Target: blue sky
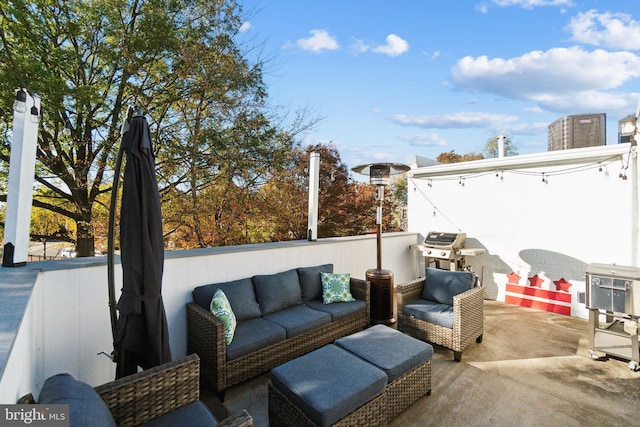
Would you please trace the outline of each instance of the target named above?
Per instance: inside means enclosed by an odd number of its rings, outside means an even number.
[[[509,135],[521,154],[544,152],[547,148],[547,125],[566,114],[607,113],[607,144],[617,144],[617,121],[637,111],[640,89],[640,2],[633,0],[460,0],[456,1],[398,0],[394,1],[358,0],[241,0],[247,18],[242,35],[254,43],[264,43],[260,50],[269,63],[264,75],[272,102],[290,111],[307,108],[325,118],[303,137],[305,145],[331,141],[338,149],[342,159],[350,168],[359,164],[377,161],[405,163],[411,154],[435,159],[440,153],[453,150],[457,153],[481,152],[488,139],[499,134]]]

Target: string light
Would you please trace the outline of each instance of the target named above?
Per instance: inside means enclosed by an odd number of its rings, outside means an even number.
[[[22,113],[26,112],[26,105],[27,93],[25,89],[20,89],[16,91],[16,93],[15,100],[13,106],[14,111],[18,113]]]
[[[31,108],[30,113],[30,121],[33,123],[37,124],[39,121],[39,111],[37,107],[35,105],[35,101],[34,99],[34,104]]]
[[[528,170],[518,169],[500,169],[492,171],[453,176],[449,175],[435,178],[432,177],[426,178],[428,187],[433,187],[433,181],[449,181],[457,179],[460,186],[465,186],[467,179],[477,178],[491,174],[503,181],[505,172],[517,175],[525,175],[538,176],[544,182],[548,183],[548,177],[582,172],[597,167],[599,172],[604,172],[604,176],[608,176],[607,164],[612,163],[618,160],[622,161],[621,171],[619,176],[622,180],[626,175],[626,170],[629,166],[626,166],[622,155],[615,155],[606,160],[588,164],[569,167],[551,172],[533,172]]]

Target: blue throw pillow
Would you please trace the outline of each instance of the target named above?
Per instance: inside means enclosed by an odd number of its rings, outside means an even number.
[[[237,323],[236,318],[229,302],[224,292],[219,288],[215,293],[211,301],[210,308],[211,313],[223,322],[225,331],[225,340],[227,345],[231,344],[233,339]]]
[[[449,305],[453,306],[453,297],[470,289],[474,286],[476,278],[473,273],[465,271],[451,271],[432,268],[426,268],[426,277],[422,292],[422,299]]]
[[[39,397],[39,404],[69,404],[69,427],[92,426],[116,427],[116,424],[107,406],[96,391],[89,385],[75,379],[70,374],[62,373],[48,378],[43,385]]]
[[[320,273],[322,285],[322,295],[324,304],[328,304],[336,302],[353,302],[355,300],[350,291],[350,274]]]

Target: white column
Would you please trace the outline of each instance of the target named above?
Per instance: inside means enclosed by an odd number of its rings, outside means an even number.
[[[309,175],[309,190],[308,213],[308,228],[307,235],[309,241],[317,241],[317,233],[319,194],[319,180],[320,158],[319,153],[313,152],[310,154]]]
[[[38,121],[40,109],[40,98],[27,93],[26,106],[26,111],[22,112],[14,111],[13,131],[11,147],[4,235],[3,266],[8,267],[21,266],[26,264],[28,253],[31,209],[33,190],[38,129]],[[35,105],[37,113],[33,118],[32,109]]]
[[[503,135],[499,135],[498,138],[498,156],[499,158],[503,158],[504,156],[504,148],[505,136]]]

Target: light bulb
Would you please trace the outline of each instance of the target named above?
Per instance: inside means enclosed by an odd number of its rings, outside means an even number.
[[[26,98],[26,93],[23,89],[19,89],[16,93],[15,101],[13,105],[13,107],[14,111],[18,113],[22,113],[26,112],[26,102],[27,96]]]
[[[31,107],[30,116],[30,121],[33,123],[37,124],[39,121],[39,111],[38,109],[35,105]]]

